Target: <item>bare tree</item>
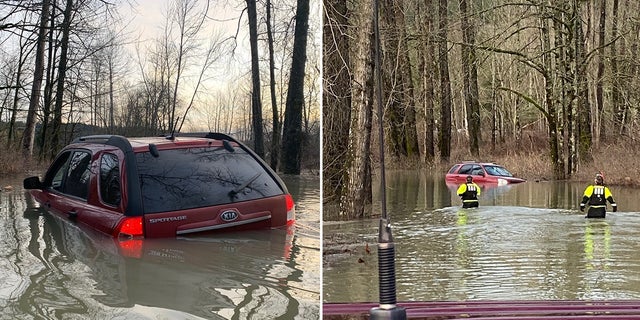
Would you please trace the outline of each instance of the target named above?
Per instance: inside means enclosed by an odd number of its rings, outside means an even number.
[[[48,32],[47,25],[49,17],[50,0],[43,0],[39,25],[36,49],[36,54],[34,70],[34,78],[31,91],[29,107],[25,125],[25,129],[23,133],[22,144],[23,155],[27,158],[32,157],[34,144],[36,119],[39,101],[41,97],[41,88],[44,75],[44,62],[45,46]]]
[[[347,153],[349,133],[349,126],[351,114],[351,108],[350,57],[349,53],[350,39],[356,39],[348,36],[348,16],[347,5],[346,1],[330,0],[324,0],[323,51],[323,106],[322,110],[323,142],[323,201],[332,201],[336,204],[341,197],[343,188],[346,183],[347,176],[343,166],[347,159]]]
[[[448,161],[451,153],[451,106],[452,102],[451,91],[451,86],[449,72],[447,37],[448,19],[448,0],[439,0],[438,30],[437,34],[438,48],[438,60],[440,75],[440,100],[441,106],[440,113],[439,136],[439,148],[441,161]]]
[[[351,90],[352,104],[351,108],[350,133],[348,141],[348,152],[347,163],[343,164],[346,168],[348,180],[344,187],[340,210],[345,218],[360,218],[365,216],[365,207],[367,196],[365,187],[367,176],[371,174],[368,163],[370,159],[370,147],[372,116],[372,102],[368,93],[373,91],[373,74],[371,70],[372,60],[373,9],[366,0],[354,4],[354,8],[359,8],[351,14],[351,26],[349,34],[352,38],[358,40],[353,42],[349,50],[350,66],[352,75]]]
[[[280,116],[278,110],[276,90],[275,62],[274,53],[274,43],[272,25],[272,18],[271,14],[272,10],[272,4],[271,0],[266,0],[266,24],[268,41],[269,61],[269,66],[270,92],[272,112],[272,133],[271,144],[270,165],[275,171],[278,166],[280,143],[281,132]]]
[[[477,67],[478,61],[475,49],[475,25],[470,18],[470,14],[466,0],[460,0],[461,25],[463,38],[462,55],[463,80],[467,119],[469,130],[468,130],[470,142],[469,149],[470,153],[475,157],[479,157],[479,146],[481,134],[480,127],[480,111]],[[473,1],[468,1],[473,5]]]
[[[295,21],[296,21],[294,37],[293,55],[288,87],[284,122],[283,129],[281,160],[281,169],[284,173],[293,174],[300,174],[301,168],[301,150],[303,141],[302,132],[302,111],[304,107],[304,94],[306,55],[309,21],[309,1],[303,0],[298,0],[297,4]]]
[[[261,89],[260,80],[259,60],[258,49],[258,38],[257,15],[256,0],[246,0],[248,17],[250,41],[251,53],[251,66],[252,84],[251,95],[252,117],[252,128],[253,134],[254,152],[262,158],[264,155],[264,145],[263,138],[262,115]]]

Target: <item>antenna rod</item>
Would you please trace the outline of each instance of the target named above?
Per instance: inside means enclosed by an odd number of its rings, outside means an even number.
[[[379,143],[381,184],[381,190],[380,194],[381,202],[381,215],[379,224],[378,247],[379,294],[380,300],[379,307],[375,307],[370,310],[370,320],[406,320],[406,309],[396,306],[395,256],[395,247],[392,236],[390,223],[388,218],[386,204],[386,185],[384,151],[383,112],[382,99],[382,84],[380,50],[380,37],[378,21],[379,19],[379,0],[374,0],[374,6],[375,60],[376,99],[378,114]]]

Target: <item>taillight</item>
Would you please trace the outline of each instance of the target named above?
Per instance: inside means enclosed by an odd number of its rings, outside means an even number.
[[[295,204],[291,195],[286,193],[285,197],[287,213],[287,225],[292,225],[295,221]]]
[[[123,237],[127,238],[144,237],[143,222],[141,215],[136,217],[128,217],[124,218],[114,232],[114,236],[118,238]]]

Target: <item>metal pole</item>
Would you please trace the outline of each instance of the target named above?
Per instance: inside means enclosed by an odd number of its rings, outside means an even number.
[[[402,320],[406,319],[406,310],[396,305],[395,255],[395,246],[392,236],[390,222],[388,218],[386,204],[386,187],[384,151],[383,115],[382,98],[382,84],[380,53],[379,12],[379,0],[374,0],[374,22],[375,44],[375,62],[376,98],[378,113],[379,143],[381,184],[381,215],[379,224],[378,251],[379,292],[380,302],[379,307],[375,307],[370,310],[370,320]]]

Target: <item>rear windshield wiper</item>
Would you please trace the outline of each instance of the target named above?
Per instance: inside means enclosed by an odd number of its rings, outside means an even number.
[[[258,178],[261,174],[259,171],[258,173],[249,179],[244,183],[240,185],[236,188],[230,191],[229,194],[230,197],[233,197],[248,186],[250,184]]]

